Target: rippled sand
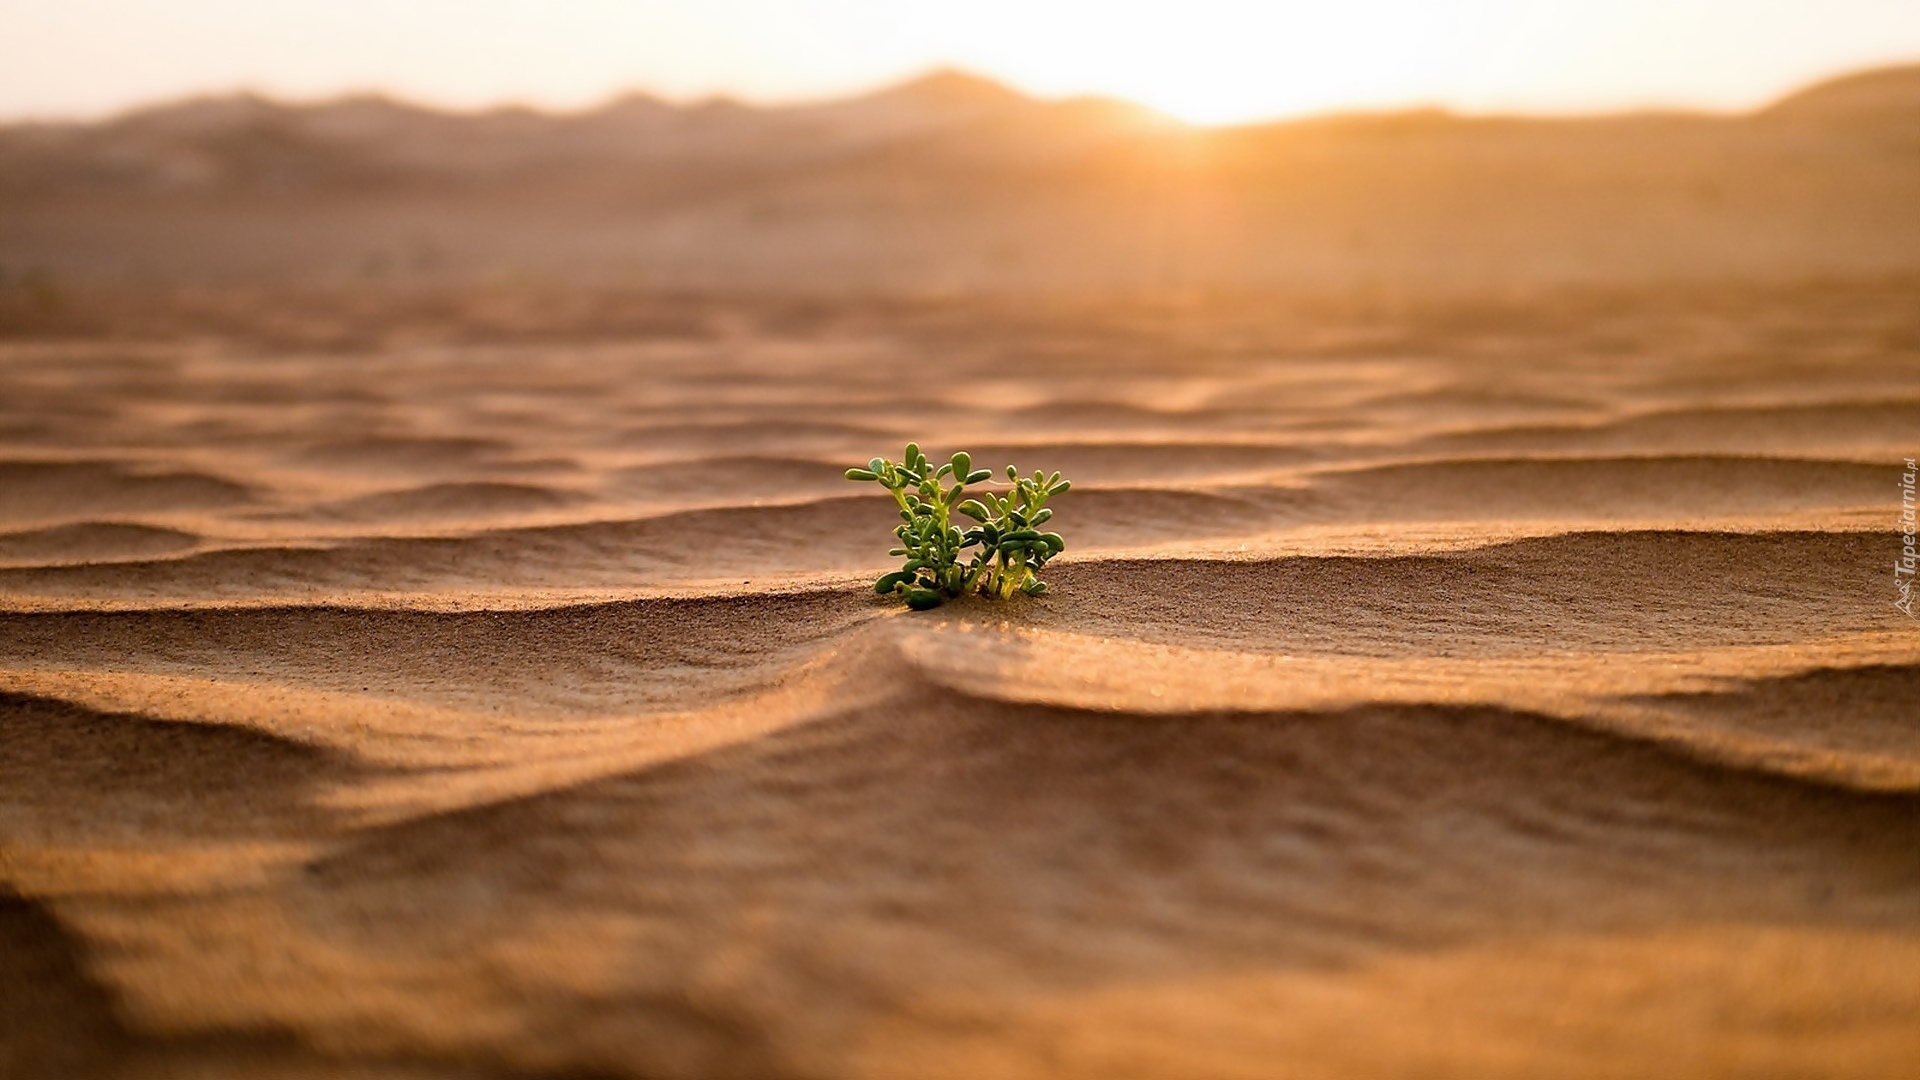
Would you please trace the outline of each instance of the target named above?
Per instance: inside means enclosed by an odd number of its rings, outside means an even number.
[[[0,1068],[6,1076],[1367,1077],[1915,1076],[1920,1044],[1920,627],[1893,608],[1900,460],[1920,453],[1920,324],[1912,281],[1872,285],[1543,295],[1370,307],[1259,297],[817,302],[494,293],[142,299],[0,342]],[[1055,520],[1071,545],[1044,600],[909,613],[871,595],[893,514],[840,470],[907,441],[1073,477]]]

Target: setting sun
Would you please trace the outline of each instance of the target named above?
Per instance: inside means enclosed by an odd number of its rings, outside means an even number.
[[[1177,11],[1100,4],[1052,4],[1026,17],[1024,32],[1005,35],[982,49],[984,66],[1023,83],[1069,93],[1079,89],[1109,93],[1154,107],[1184,120],[1209,123],[1408,102],[1437,95],[1468,57],[1482,67],[1504,67],[1496,44],[1482,41],[1477,53],[1438,6],[1409,0],[1385,5],[1188,5]],[[1473,79],[1451,78],[1456,87],[1471,86]]]
[[[1576,112],[1656,105],[1745,108],[1834,67],[1920,52],[1920,21],[1894,3],[1854,3],[1855,13],[1804,5],[1738,6],[1698,2],[1532,3],[1514,0],[1435,3],[1424,0],[1361,0],[1340,4],[1290,2],[1259,4],[1218,0],[1120,5],[1079,0],[1036,5],[992,0],[971,6],[965,19],[910,4],[906,37],[949,45],[957,62],[1048,94],[1101,93],[1130,98],[1191,122],[1222,123],[1335,111],[1440,105],[1476,111]],[[1727,34],[1727,20],[1737,14],[1744,32]],[[1771,38],[1780,48],[1755,48]]]

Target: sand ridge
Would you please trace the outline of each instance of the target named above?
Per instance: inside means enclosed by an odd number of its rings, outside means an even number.
[[[795,300],[421,294],[290,294],[270,312],[201,298],[96,297],[114,332],[0,341],[0,1007],[0,1073],[33,1076],[1231,1077],[1294,1076],[1905,1076],[1920,1057],[1920,740],[1920,630],[1891,606],[1898,463],[1920,444],[1920,332],[1905,283],[1855,287],[1543,294],[1473,305],[1318,307],[1263,297]],[[871,594],[893,512],[839,472],[909,440],[1072,476],[1056,520],[1071,545],[1042,601],[907,613]],[[963,386],[903,383],[898,368],[932,355],[981,373]]]

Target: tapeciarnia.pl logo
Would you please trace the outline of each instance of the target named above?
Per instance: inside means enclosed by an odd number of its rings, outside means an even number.
[[[1915,502],[1916,460],[1907,457],[1901,480],[1901,504],[1900,529],[1902,536],[1901,556],[1895,562],[1895,582],[1898,595],[1894,605],[1910,617],[1915,617],[1912,592],[1913,580],[1916,570],[1916,506]]]

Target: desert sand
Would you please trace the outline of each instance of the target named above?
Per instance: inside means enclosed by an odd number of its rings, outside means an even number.
[[[1914,1077],[1920,1060],[1920,625],[1894,607],[1903,462],[1920,449],[1920,259],[1902,235],[1799,260],[1808,232],[1766,258],[1700,242],[1677,268],[1644,251],[1589,282],[1549,274],[1551,237],[1503,285],[1424,270],[1400,283],[1288,289],[1209,255],[1219,288],[1020,281],[1000,290],[870,289],[817,249],[818,289],[671,290],[596,280],[344,281],[317,255],[306,280],[234,287],[225,246],[157,284],[79,261],[0,295],[0,1073],[8,1077],[817,1077],[821,1078]],[[1071,476],[1054,523],[1070,542],[1042,599],[907,612],[869,588],[888,563],[889,502],[840,471],[907,442]],[[161,236],[191,218],[99,195]],[[15,239],[80,227],[50,211],[9,222]]]

